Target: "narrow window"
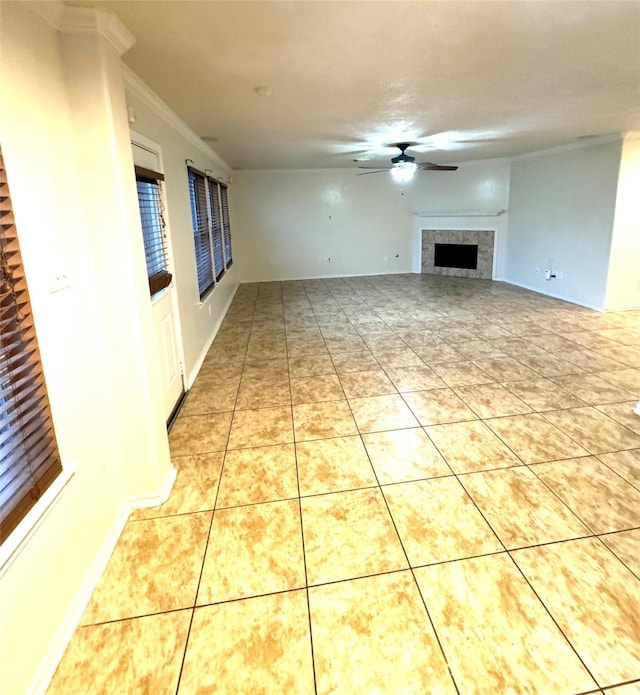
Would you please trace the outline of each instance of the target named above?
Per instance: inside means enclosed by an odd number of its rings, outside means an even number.
[[[224,273],[225,269],[223,246],[223,222],[220,205],[220,184],[214,179],[207,177],[211,215],[211,229],[213,241],[213,253],[216,283],[221,278]]]
[[[151,297],[167,287],[171,282],[172,277],[168,270],[168,260],[166,236],[166,226],[163,213],[164,209],[162,198],[161,183],[164,179],[163,174],[135,166],[138,199],[142,228],[148,278]]]
[[[189,167],[188,173],[191,209],[196,261],[196,265],[199,293],[201,300],[215,282],[213,264],[212,249],[205,179],[204,175]]]
[[[220,195],[222,215],[223,227],[224,243],[226,268],[229,268],[233,262],[232,255],[231,236],[230,221],[228,205],[228,194],[227,196],[228,187],[224,184],[220,184]]]
[[[13,530],[62,471],[53,425],[27,287],[12,210],[4,162],[0,151],[0,543]]]

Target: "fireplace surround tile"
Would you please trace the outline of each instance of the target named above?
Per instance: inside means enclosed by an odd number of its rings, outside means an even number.
[[[425,274],[429,274],[469,278],[492,279],[494,244],[495,231],[489,230],[422,230],[422,249],[421,272]],[[439,267],[434,265],[435,243],[450,244],[478,244],[478,251],[477,270],[457,268]]]

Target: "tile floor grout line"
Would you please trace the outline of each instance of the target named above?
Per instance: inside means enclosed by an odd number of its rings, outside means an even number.
[[[539,465],[546,465],[563,462],[569,460],[575,460],[575,458],[592,458],[592,455],[585,457],[575,457],[571,459],[561,459],[554,461],[528,465],[529,469],[534,475],[562,504],[576,519],[592,532],[591,536],[597,536],[598,532],[569,505],[551,485],[539,475],[535,467]]]
[[[546,612],[549,616],[558,630],[562,635],[583,666],[598,688],[602,687],[581,656],[577,649],[561,627],[558,622],[531,583],[512,555],[510,550],[506,550],[507,554],[514,565],[541,604]]]
[[[616,559],[620,561],[620,562],[634,577],[640,581],[640,572],[635,571],[628,565],[626,561],[621,558],[615,550],[607,545],[599,534],[593,537],[598,540],[609,552],[613,554]],[[626,529],[612,533],[622,533],[629,530],[638,530],[636,529]]]
[[[207,513],[212,512],[205,549],[193,607],[171,609],[167,611],[160,611],[159,614],[191,610],[189,625],[186,635],[180,670],[175,690],[178,690],[181,679],[196,609],[205,606],[240,601],[247,597],[197,606],[197,596],[200,589],[207,551],[213,532],[213,520],[217,511],[270,503],[283,500],[268,500],[267,502],[217,508],[227,453],[237,450],[230,450],[229,445],[235,413],[244,410],[238,406],[242,377],[253,364],[264,364],[268,369],[272,361],[275,368],[275,346],[282,332],[277,319],[272,310],[275,305],[280,306],[283,321],[284,342],[285,341],[285,359],[289,384],[289,404],[292,420],[298,498],[286,498],[292,500],[297,499],[300,514],[300,530],[303,544],[303,559],[310,635],[312,641],[309,591],[310,587],[306,568],[306,551],[304,546],[304,526],[303,527],[302,501],[322,495],[379,489],[409,566],[410,570],[433,629],[448,667],[447,660],[413,569],[447,563],[461,562],[475,557],[485,557],[507,553],[548,615],[586,669],[587,666],[559,626],[550,611],[537,593],[516,562],[515,556],[519,550],[550,546],[597,538],[626,569],[630,569],[603,540],[608,537],[633,529],[625,528],[624,530],[616,528],[615,530],[595,534],[594,529],[580,518],[580,516],[536,472],[537,463],[555,463],[566,459],[528,464],[513,452],[517,460],[522,461],[522,465],[530,469],[538,480],[563,506],[585,526],[585,528],[594,532],[589,535],[563,539],[516,548],[507,548],[498,535],[489,523],[473,497],[466,489],[464,481],[469,475],[482,474],[490,471],[509,471],[512,468],[521,468],[521,464],[479,471],[457,472],[452,470],[444,456],[442,459],[451,471],[451,475],[421,478],[414,481],[400,481],[381,484],[364,441],[366,435],[358,425],[353,413],[351,402],[347,396],[334,360],[339,361],[338,356],[366,351],[371,354],[381,370],[390,379],[388,369],[409,369],[409,366],[393,367],[386,363],[386,367],[379,363],[373,351],[384,352],[384,340],[390,337],[398,338],[397,347],[386,351],[406,349],[417,356],[421,363],[420,368],[428,369],[433,375],[437,376],[432,364],[429,364],[414,351],[419,347],[410,344],[403,335],[413,332],[407,329],[413,321],[422,327],[420,330],[430,330],[440,340],[440,345],[450,345],[455,350],[462,343],[477,340],[491,342],[491,339],[474,333],[474,315],[482,303],[481,296],[469,305],[466,300],[471,293],[466,291],[467,285],[464,285],[464,292],[462,283],[450,283],[445,279],[446,287],[448,292],[450,287],[453,287],[453,293],[448,293],[437,291],[434,297],[427,296],[435,284],[428,283],[428,280],[422,277],[412,278],[408,291],[405,285],[400,285],[394,276],[362,278],[341,279],[340,280],[309,280],[319,284],[310,286],[308,293],[303,281],[301,283],[302,291],[311,313],[315,328],[310,325],[309,330],[315,330],[324,347],[325,353],[333,367],[333,374],[337,376],[356,429],[355,435],[346,435],[347,436],[358,436],[368,458],[378,485],[352,488],[348,490],[329,491],[302,497],[300,488],[299,464],[298,465],[297,446],[299,443],[295,441],[295,419],[293,415],[293,395],[291,389],[291,366],[287,336],[286,297],[291,297],[290,302],[295,310],[296,302],[300,301],[295,285],[290,293],[286,293],[287,283],[255,283],[253,299],[248,302],[242,301],[241,313],[245,304],[251,305],[251,318],[245,343],[243,338],[246,320],[230,341],[230,335],[226,334],[224,344],[220,343],[218,345],[222,349],[216,354],[220,360],[227,355],[220,364],[214,363],[214,368],[225,369],[225,374],[229,371],[225,365],[235,354],[236,340],[238,348],[244,342],[244,359],[240,370],[234,407],[231,411],[223,411],[232,413],[227,434],[227,447],[222,452],[222,461],[213,509],[185,512],[184,514]],[[443,563],[431,563],[412,567],[385,495],[385,488],[424,480],[436,480],[443,477],[455,476],[458,482],[472,501],[484,521],[495,535],[504,550],[495,552],[444,561]],[[511,324],[498,319],[500,310],[496,304],[492,308],[489,320],[484,321],[484,325],[504,328],[507,331],[513,323],[515,331],[517,323],[530,332],[529,337],[512,333],[516,339],[531,346],[534,359],[533,347],[547,354],[539,359],[548,360],[548,369],[562,368],[561,361],[566,361],[566,353],[574,349],[561,342],[571,339],[564,336],[568,332],[569,335],[577,334],[590,336],[608,332],[613,335],[616,330],[631,330],[625,327],[622,316],[592,317],[593,312],[577,313],[571,312],[567,304],[561,301],[545,299],[542,306],[524,290],[504,294],[504,301],[510,301],[512,296],[523,300],[518,310],[518,316],[514,316]],[[640,373],[640,351],[637,350],[635,344],[629,345],[615,341],[607,336],[602,336],[609,344],[600,343],[605,353],[589,350],[600,359],[615,361],[607,355],[607,351],[614,351],[614,354],[623,354],[632,364],[619,363],[619,367],[614,368],[604,363],[609,368],[606,371],[632,370],[635,373]],[[549,408],[545,410],[536,410],[523,401],[536,414],[571,440],[576,441],[546,417],[544,414],[575,409],[575,407],[594,410],[633,433],[631,429],[600,409],[604,405],[588,402],[583,405],[560,408]],[[358,330],[360,324],[352,322],[352,316],[364,315],[363,312],[368,311],[386,328],[386,332],[362,333]],[[593,454],[588,452],[580,457],[569,457],[573,459],[586,459],[592,457],[622,480],[633,488],[638,489],[634,484],[600,458],[610,453],[640,450],[640,447],[616,450],[615,452],[606,452],[606,454]],[[254,353],[265,340],[269,348],[269,357],[266,360],[248,361],[248,352],[252,349]],[[364,577],[406,572],[406,568],[323,583],[312,586],[323,586],[328,584],[350,582]],[[455,389],[447,384],[444,387],[456,394],[477,416],[475,420],[483,423],[500,417],[510,417],[510,415],[482,418]],[[418,389],[417,391],[400,392],[393,381],[391,381],[395,392],[389,395],[400,395],[408,410],[418,419],[404,397],[407,393],[429,392],[436,389]],[[580,368],[580,371],[568,374],[566,378],[573,377],[577,379],[581,376],[595,376],[600,379],[599,373],[594,369]],[[470,363],[482,370],[476,363],[478,358],[460,352],[460,357],[450,361],[452,363]],[[348,339],[354,342],[336,343],[330,351],[325,340],[335,340],[340,337],[340,331],[349,331]],[[491,381],[487,383],[505,388],[511,393],[506,384],[524,381],[524,379],[509,380],[504,383],[490,374]],[[565,374],[546,376],[540,372],[538,378],[554,384],[561,388],[555,380],[561,380]],[[444,330],[448,327],[459,331],[457,339],[452,332],[445,341],[438,336],[437,330]],[[379,432],[408,431],[422,429],[431,441],[425,426],[401,428],[401,430],[385,428]],[[587,693],[604,693],[604,690],[625,684],[597,686],[596,688],[583,692],[582,695],[587,695]],[[591,319],[587,330],[582,329],[582,322],[577,319],[587,313]],[[124,622],[146,616],[133,616],[106,622],[106,623]],[[302,318],[299,324],[302,327],[297,335],[304,341],[305,319]],[[526,368],[527,365],[508,352],[504,354],[510,359]],[[323,441],[324,439],[338,439],[344,437],[345,435],[337,435],[334,437],[320,437],[305,441]],[[580,343],[575,343],[575,350],[586,352],[588,349]],[[274,593],[286,593],[300,590],[301,587],[280,592],[271,592],[259,596],[266,596]],[[313,664],[314,663],[314,687],[318,689],[315,681],[315,669],[313,643],[311,643]],[[501,437],[491,430],[502,444],[512,451]],[[166,515],[166,517],[150,517],[154,519],[181,516],[182,514]],[[279,296],[270,291],[276,284],[279,291]],[[263,408],[247,408],[247,410],[256,410],[258,416]],[[450,668],[448,669],[455,687],[458,688]],[[244,447],[238,451],[249,450],[262,447]],[[503,301],[503,295],[498,292],[497,302]],[[468,339],[461,331],[468,331],[472,335]],[[634,352],[615,353],[615,350],[630,350]],[[314,294],[314,304],[311,303],[309,291]],[[410,314],[404,323],[402,313]],[[407,301],[409,309],[403,308],[402,302]],[[630,324],[640,328],[640,321]],[[355,350],[358,341],[364,346]],[[405,276],[402,276],[402,282],[410,282]],[[442,311],[435,311],[436,305],[442,308]],[[636,683],[638,680],[625,681],[625,683]],[[486,286],[499,288],[495,283]],[[637,367],[633,366],[636,362],[633,362],[637,354]],[[433,442],[436,451],[441,455],[436,444]],[[627,401],[614,401],[613,405]],[[344,347],[350,348],[345,353],[342,349]],[[437,290],[442,286],[440,284],[435,285]],[[589,356],[585,354],[584,359],[588,361]],[[538,373],[533,368],[528,367],[534,373]],[[612,386],[617,388],[622,388],[613,383]],[[594,390],[598,383],[594,382]],[[563,389],[570,395],[573,393]],[[186,414],[183,419],[191,416]],[[593,677],[588,669],[586,672]],[[255,338],[255,342],[252,344],[252,339]],[[319,401],[323,403],[332,401]],[[478,350],[482,347],[479,343]],[[516,399],[518,394],[513,394]],[[364,326],[366,331],[366,320]],[[500,338],[510,340],[511,338]]]
[[[640,485],[635,483],[630,480],[626,478],[604,461],[600,457],[605,456],[612,454],[624,453],[628,451],[635,451],[638,447],[631,449],[623,449],[610,452],[606,452],[599,454],[591,454],[590,456],[596,459],[619,477],[623,479],[626,483],[630,485],[640,492]]]
[[[460,695],[461,694],[453,674],[450,663],[443,646],[430,613],[416,577],[407,552],[397,527],[396,523],[381,485],[376,471],[361,434],[360,436],[362,445],[365,451],[378,485],[378,489],[383,500],[400,545],[404,554],[410,572],[423,604],[427,616],[448,671],[450,677],[456,691]]]
[[[529,586],[540,603],[560,632],[565,640],[584,667],[587,672],[593,680],[597,687],[601,686],[598,681],[591,672],[573,644],[569,639],[556,620],[549,609],[530,582],[511,554],[511,552],[507,547],[489,521],[476,502],[466,489],[456,474],[456,478],[477,510],[502,546],[505,552]]]
[[[194,604],[192,607],[192,612],[186,636],[184,649],[177,680],[175,695],[179,695],[180,685],[185,663],[196,610],[198,608],[197,601],[205,565],[207,553],[212,531],[218,497],[222,484],[224,469],[233,423],[234,416],[232,415],[229,425],[222,463],[220,470],[214,503],[211,513],[211,517],[198,578],[196,589],[194,596]],[[241,371],[239,384],[233,411],[235,415],[235,408],[239,395],[240,385],[246,362],[246,358],[249,347],[249,343],[247,342],[244,355],[245,357]],[[255,304],[254,306],[254,315],[255,313]]]
[[[300,484],[300,480],[296,438],[295,431],[295,422],[292,402],[291,411],[291,419],[292,431],[294,442],[293,448],[296,471],[296,479],[298,495],[298,509],[300,521],[300,528],[305,585],[305,593],[307,608],[307,618],[309,630],[309,636],[314,687],[314,691],[316,695],[318,691],[317,682],[317,676],[315,662],[315,653],[313,639],[313,627],[311,617],[308,572],[306,554],[306,548],[304,530],[304,524]],[[291,375],[289,370],[288,373],[290,390],[291,392]]]
[[[355,417],[350,403],[345,394],[345,398],[360,438],[360,442],[366,454],[374,476],[376,480],[378,489],[384,502],[388,514],[405,557],[408,567],[423,603],[428,618],[448,671],[456,692],[461,695],[455,680],[448,660],[423,596],[410,563],[407,553],[397,528],[396,524],[381,486],[374,466],[363,439],[362,433]]]
[[[625,449],[619,449],[612,451],[599,452],[599,454],[589,451],[586,446],[580,444],[575,437],[565,432],[562,428],[551,421],[547,416],[550,413],[558,411],[553,410],[549,410],[541,413],[540,414],[547,422],[560,431],[567,437],[573,441],[579,446],[589,452],[590,456],[603,455],[609,453],[616,453],[622,451],[634,450],[639,447],[635,446],[629,447]],[[596,406],[588,404],[584,406],[573,408],[568,408],[563,410],[594,410],[612,422],[628,431],[630,435],[640,436],[632,430],[604,413],[598,410]]]

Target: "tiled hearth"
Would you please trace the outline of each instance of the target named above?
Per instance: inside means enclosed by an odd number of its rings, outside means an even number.
[[[456,277],[488,279],[492,279],[493,275],[494,231],[490,230],[422,230],[422,254],[421,273],[426,274],[442,275]],[[434,251],[436,243],[443,244],[461,244],[478,245],[477,269],[439,267],[434,265]]]

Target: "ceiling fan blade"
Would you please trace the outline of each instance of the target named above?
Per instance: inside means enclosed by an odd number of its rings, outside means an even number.
[[[357,174],[357,176],[359,176],[371,174],[380,173],[384,172],[389,171],[389,167],[385,169],[378,169],[378,170],[362,172]],[[362,167],[360,168],[364,168],[366,167]]]
[[[457,170],[459,166],[438,165],[434,163],[428,162],[424,162],[417,165],[420,169],[425,170],[434,170],[453,171]]]
[[[370,166],[360,166],[357,168],[364,169],[369,169],[384,170],[388,170],[392,168],[392,167],[371,166]]]

